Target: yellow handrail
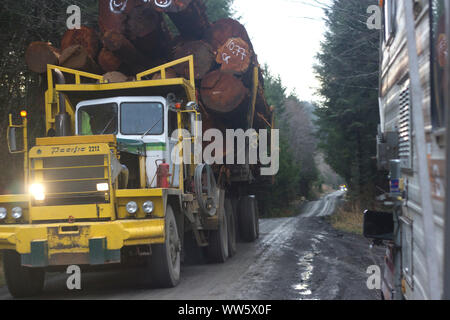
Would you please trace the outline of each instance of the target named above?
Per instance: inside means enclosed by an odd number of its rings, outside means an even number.
[[[136,75],[136,78],[139,82],[144,77],[152,74],[159,73],[160,73],[162,79],[166,79],[166,70],[171,67],[184,63],[188,62],[189,64],[189,79],[188,79],[192,87],[195,88],[195,84],[194,65],[193,55],[188,56],[165,64],[146,71],[140,73]]]

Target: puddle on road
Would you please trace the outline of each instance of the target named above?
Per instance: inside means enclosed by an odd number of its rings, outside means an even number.
[[[320,254],[320,250],[318,250],[317,246],[325,237],[322,235],[317,235],[312,238],[312,245],[311,243],[312,250],[304,253],[300,258],[297,264],[301,269],[302,271],[300,275],[301,283],[292,286],[293,289],[298,292],[298,294],[303,297],[300,299],[311,299],[312,292],[310,288],[310,281],[313,274],[314,268],[313,262],[316,255]]]

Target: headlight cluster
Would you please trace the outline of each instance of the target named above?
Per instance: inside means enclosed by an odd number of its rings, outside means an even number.
[[[14,207],[11,211],[11,216],[16,220],[22,218],[23,214],[23,209],[20,207]],[[8,212],[6,208],[2,207],[0,207],[0,221],[6,219],[8,215]]]
[[[137,212],[139,208],[138,204],[134,201],[131,201],[127,203],[126,208],[127,212],[131,215],[135,215]],[[148,215],[150,215],[154,210],[154,205],[152,201],[147,201],[143,203],[142,208],[143,212]]]

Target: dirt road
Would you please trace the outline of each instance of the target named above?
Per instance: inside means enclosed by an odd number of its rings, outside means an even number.
[[[368,276],[365,272],[369,266],[374,264],[369,251],[369,242],[363,237],[337,232],[323,218],[332,213],[342,192],[335,192],[318,201],[306,204],[301,210],[301,214],[295,218],[263,219],[260,224],[260,239],[251,244],[239,244],[237,255],[224,264],[216,265],[205,264],[184,266],[182,270],[182,280],[179,286],[173,289],[146,289],[140,283],[139,273],[135,270],[82,273],[82,291],[69,291],[66,286],[67,274],[48,275],[45,292],[40,299],[168,299],[173,300],[184,299],[195,300],[224,299],[295,299],[379,299],[378,292],[367,289],[366,282]],[[0,299],[12,299],[6,288],[0,288]],[[376,249],[376,263],[380,264],[383,250]]]

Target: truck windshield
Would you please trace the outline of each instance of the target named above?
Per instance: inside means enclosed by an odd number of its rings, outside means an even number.
[[[113,134],[117,134],[118,130],[118,107],[116,103],[108,103],[106,104],[84,106],[78,109],[78,129],[79,135],[94,135]]]
[[[130,103],[121,103],[121,133],[125,135],[144,135],[147,131],[147,135],[160,135],[164,133],[163,108],[163,104],[152,102],[134,102]]]

